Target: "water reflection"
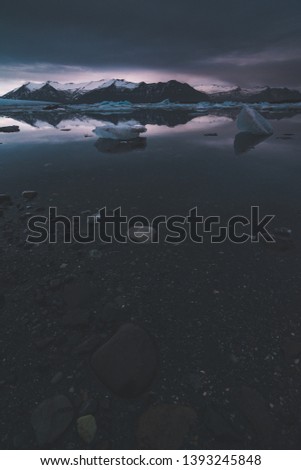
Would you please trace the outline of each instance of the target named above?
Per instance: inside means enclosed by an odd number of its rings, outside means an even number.
[[[147,143],[147,139],[144,137],[139,137],[134,139],[125,141],[120,140],[116,140],[105,138],[100,138],[95,142],[95,146],[99,152],[110,153],[120,153],[129,152],[135,150],[141,150],[146,148]]]
[[[237,134],[236,135],[234,141],[234,150],[236,155],[239,155],[247,152],[255,148],[255,146],[259,144],[264,141],[270,137],[269,135],[258,135],[246,132],[241,132]]]

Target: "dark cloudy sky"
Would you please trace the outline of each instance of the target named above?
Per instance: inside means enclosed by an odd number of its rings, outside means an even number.
[[[301,88],[301,4],[300,0],[95,0],[3,0],[0,10],[0,93],[29,80],[87,81],[107,77],[124,78],[135,81],[139,80],[152,81],[176,78],[194,85],[205,83],[224,83],[244,86],[265,85],[284,85]]]

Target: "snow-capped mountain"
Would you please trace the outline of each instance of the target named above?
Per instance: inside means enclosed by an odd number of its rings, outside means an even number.
[[[61,84],[57,82],[49,81],[42,83],[27,82],[20,87],[4,95],[3,98],[14,99],[49,101],[64,103],[95,103],[103,101],[129,101],[133,103],[158,102],[169,99],[171,102],[190,103],[196,103],[202,101],[208,101],[208,95],[198,91],[186,83],[181,83],[174,80],[165,83],[161,82],[148,84],[144,82],[136,83],[129,82],[121,79],[113,79],[109,80],[103,80],[81,83],[69,83]]]
[[[286,88],[257,87],[249,89],[245,89],[238,87],[218,85],[200,85],[195,88],[186,83],[181,83],[175,80],[148,84],[144,82],[136,83],[126,81],[122,79],[103,80],[80,83],[67,83],[63,84],[53,81],[49,81],[42,83],[28,82],[4,95],[2,98],[11,99],[41,101],[69,104],[92,104],[106,101],[115,102],[127,101],[131,103],[158,103],[168,99],[171,103],[185,103],[189,104],[202,102],[221,103],[229,101],[233,102],[254,103],[264,102],[275,103],[288,103],[301,102],[301,93],[297,90],[291,90]]]
[[[256,87],[248,89],[237,87],[232,88],[222,87],[222,86],[218,89],[216,88],[210,92],[210,100],[219,103],[227,101],[250,103],[262,102],[277,103],[301,102],[301,93],[297,90],[291,90],[287,88],[274,88],[266,86],[267,87]]]

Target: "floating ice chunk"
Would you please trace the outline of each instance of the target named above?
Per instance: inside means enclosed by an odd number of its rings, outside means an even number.
[[[270,123],[260,114],[254,109],[248,106],[243,106],[243,107],[238,116],[236,121],[238,129],[244,132],[248,132],[252,134],[261,135],[269,135],[273,134],[273,129]]]
[[[139,124],[130,121],[125,123],[120,123],[116,125],[112,124],[108,124],[100,127],[96,127],[93,131],[97,136],[106,139],[110,139],[124,141],[135,139],[142,133],[146,132],[148,130],[143,126]]]

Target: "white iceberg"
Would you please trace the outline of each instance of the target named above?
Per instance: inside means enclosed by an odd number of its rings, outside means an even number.
[[[243,107],[238,116],[236,122],[237,126],[240,131],[246,132],[257,135],[269,135],[273,134],[273,129],[270,123],[260,114],[254,109],[248,106],[243,106]]]
[[[136,121],[127,121],[129,122],[119,123],[117,125],[113,124],[107,124],[103,126],[97,127],[92,131],[99,137],[105,139],[111,139],[115,140],[126,141],[136,139],[139,137],[140,133],[144,133],[148,130],[140,124],[136,123]]]

